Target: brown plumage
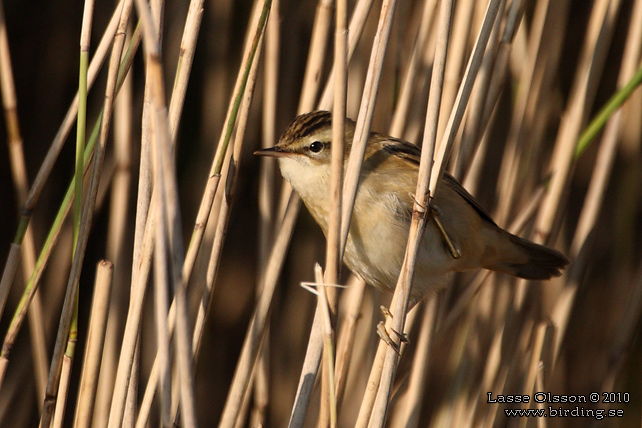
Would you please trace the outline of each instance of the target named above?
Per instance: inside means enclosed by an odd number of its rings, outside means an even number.
[[[443,236],[432,219],[428,222],[418,256],[411,302],[416,303],[424,296],[444,286],[452,272],[484,268],[506,273],[526,279],[541,280],[561,275],[561,271],[570,261],[560,252],[515,236],[497,226],[489,215],[465,189],[450,174],[445,174],[431,203],[441,212],[439,218],[448,234],[461,253],[461,257],[454,258],[445,245]],[[411,195],[416,187],[421,149],[411,143],[382,134],[371,132],[366,149],[344,259],[345,264],[368,283],[380,289],[393,290],[403,261],[408,234],[413,201]],[[287,129],[276,146],[270,149],[260,150],[256,154],[277,158],[283,175],[297,192],[323,231],[327,235],[329,199],[331,124],[331,114],[322,110],[298,116]],[[349,155],[355,128],[355,123],[347,118],[345,128],[345,157]]]

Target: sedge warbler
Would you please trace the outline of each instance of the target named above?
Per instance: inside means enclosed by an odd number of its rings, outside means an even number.
[[[570,262],[562,253],[516,236],[500,228],[470,194],[449,174],[445,173],[430,203],[438,213],[438,219],[429,217],[418,255],[411,297],[411,305],[446,285],[451,273],[481,268],[510,274],[525,279],[542,280],[561,275],[561,270]],[[412,143],[371,131],[365,152],[343,261],[351,271],[359,275],[368,283],[382,290],[394,291],[404,257],[410,225],[420,160],[420,149]],[[275,147],[256,151],[257,155],[277,158],[283,176],[297,192],[316,221],[327,236],[328,227],[332,129],[331,114],[325,111],[316,111],[298,116],[287,129]],[[355,127],[354,121],[345,119],[344,166],[350,153]]]

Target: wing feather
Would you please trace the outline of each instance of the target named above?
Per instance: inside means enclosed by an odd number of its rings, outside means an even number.
[[[400,139],[386,138],[382,143],[382,150],[401,159],[418,168],[421,156],[421,150],[416,146]],[[485,220],[496,226],[496,224],[490,215],[473,197],[451,174],[445,172],[442,178],[442,184],[446,185],[460,196]]]

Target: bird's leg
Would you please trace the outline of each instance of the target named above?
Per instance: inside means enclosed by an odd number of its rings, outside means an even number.
[[[428,207],[427,207],[416,199],[414,195],[410,193],[411,198],[429,214],[434,221],[437,227],[445,241],[449,251],[451,255],[454,259],[459,259],[461,256],[461,252],[454,242],[450,237],[439,218],[441,215],[441,210],[434,204],[430,202],[430,198],[427,198],[428,203]]]
[[[392,348],[400,356],[400,345],[393,341],[385,326],[385,322],[380,322],[377,326],[377,332],[381,339]],[[409,343],[409,339],[405,333],[400,333],[394,329],[390,329],[399,339],[401,343]],[[384,306],[380,306],[380,309],[386,318],[392,318],[393,316],[389,309]]]
[[[400,346],[393,341],[388,332],[383,321],[380,321],[377,325],[377,333],[382,340],[389,346],[401,357]]]

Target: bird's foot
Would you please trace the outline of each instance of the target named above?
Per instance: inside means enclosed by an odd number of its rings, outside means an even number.
[[[392,328],[388,329],[397,336],[399,340],[399,343],[393,340],[385,325],[385,324],[382,320],[377,326],[377,333],[381,339],[395,351],[399,355],[401,355],[400,350],[400,343],[409,343],[408,337],[405,333],[401,333]],[[393,318],[392,314],[387,307],[381,305],[380,309],[386,318]]]

